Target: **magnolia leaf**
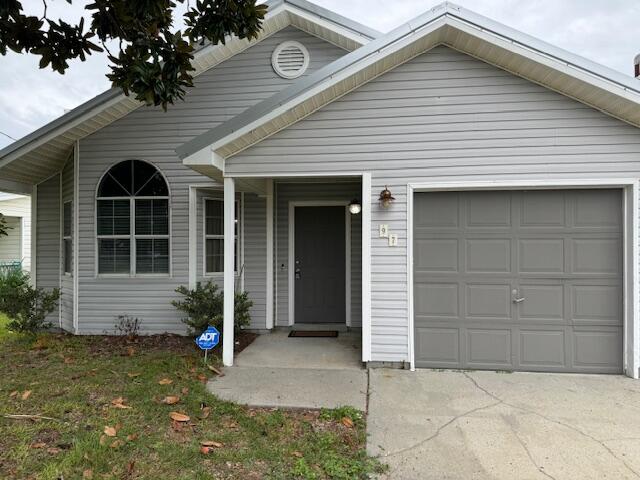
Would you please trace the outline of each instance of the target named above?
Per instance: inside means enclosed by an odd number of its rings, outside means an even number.
[[[202,441],[200,442],[201,446],[206,447],[221,448],[225,445],[223,443],[215,441],[212,441],[208,440],[210,441]]]
[[[117,436],[117,432],[116,428],[109,426],[105,426],[103,431],[106,436],[111,437],[115,437]]]
[[[162,403],[169,405],[173,405],[179,403],[180,401],[180,397],[178,396],[166,396],[162,401]]]
[[[22,393],[21,398],[22,400],[26,400],[31,396],[32,392],[31,390],[27,390]]]
[[[354,427],[354,423],[352,419],[348,417],[344,417],[341,419],[341,423],[345,426],[349,428],[353,428]]]
[[[157,383],[160,385],[169,385],[173,383],[173,380],[172,380],[168,378],[163,378]]]
[[[177,422],[186,422],[190,421],[190,417],[184,414],[177,412],[171,412],[169,415],[171,419]]]

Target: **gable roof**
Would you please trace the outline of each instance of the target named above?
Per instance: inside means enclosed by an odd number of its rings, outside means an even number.
[[[0,150],[0,179],[29,184],[38,183],[59,171],[67,159],[75,141],[84,138],[138,108],[143,104],[124,95],[120,89],[113,88],[102,93],[26,136]],[[257,39],[250,41],[229,37],[224,44],[206,45],[194,53],[195,77],[288,26],[293,26],[345,49],[351,52],[381,34],[377,31],[304,0],[271,0],[266,2],[269,8],[264,20],[262,29]]]
[[[563,94],[636,126],[640,126],[640,81],[568,52],[446,1],[402,26],[333,62],[271,97],[255,105],[229,121],[201,134],[176,149],[178,156],[195,169],[200,169],[206,157],[219,168],[224,166],[223,159],[231,156],[298,121],[343,95],[382,74],[438,45],[445,45]]]

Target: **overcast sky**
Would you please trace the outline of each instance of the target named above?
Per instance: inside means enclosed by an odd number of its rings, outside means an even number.
[[[640,0],[456,0],[455,3],[538,38],[632,76],[634,56],[640,52]],[[18,139],[108,88],[106,57],[94,54],[86,63],[74,62],[64,76],[38,68],[38,60],[34,57],[9,53],[0,59],[0,131]],[[439,0],[313,0],[315,3],[381,31],[386,32],[437,5]],[[49,0],[49,16],[77,20],[83,13],[83,6],[88,1],[74,0],[72,7],[63,0]],[[23,0],[23,4],[33,12],[41,14],[42,3],[38,0]],[[0,149],[13,141],[0,134]]]

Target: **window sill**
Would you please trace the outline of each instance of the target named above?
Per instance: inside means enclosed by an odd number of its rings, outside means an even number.
[[[116,279],[118,278],[122,279],[126,278],[135,279],[143,278],[144,279],[148,278],[151,279],[156,278],[161,279],[172,278],[172,274],[137,274],[133,275],[129,274],[97,274],[94,278],[104,278],[108,279],[112,278]]]

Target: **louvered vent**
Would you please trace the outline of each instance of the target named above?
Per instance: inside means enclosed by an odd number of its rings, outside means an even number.
[[[296,78],[302,75],[308,67],[309,63],[309,54],[307,50],[301,43],[293,41],[288,41],[278,45],[274,51],[272,57],[272,64],[275,72],[282,77],[289,79]]]

